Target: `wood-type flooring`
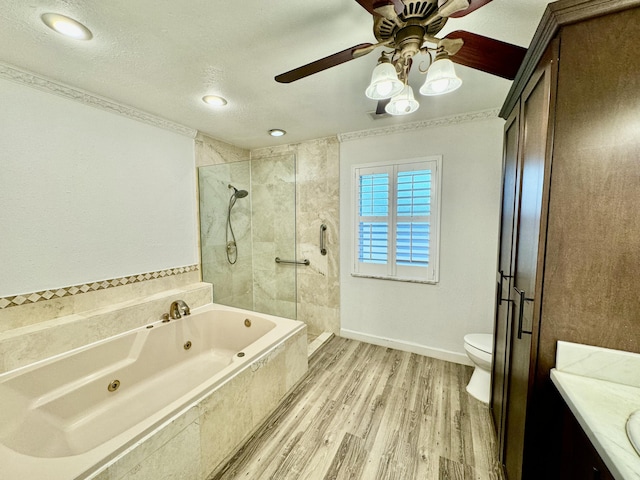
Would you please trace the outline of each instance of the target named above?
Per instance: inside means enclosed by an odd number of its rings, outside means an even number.
[[[473,369],[469,367],[335,336],[310,359],[308,375],[302,379],[280,406],[248,440],[226,465],[210,476],[210,480],[234,480],[239,479],[262,480],[423,480],[503,480],[495,453],[495,437],[488,408],[467,394],[465,388]]]

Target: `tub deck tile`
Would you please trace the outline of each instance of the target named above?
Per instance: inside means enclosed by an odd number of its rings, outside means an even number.
[[[503,480],[496,454],[495,439],[488,408],[467,394],[465,388],[472,371],[470,367],[346,339],[334,337],[310,359],[308,373],[279,407],[249,439],[226,465],[210,475],[209,480],[261,479],[288,480],[388,479],[399,480],[419,478],[429,480],[452,478],[483,480]]]

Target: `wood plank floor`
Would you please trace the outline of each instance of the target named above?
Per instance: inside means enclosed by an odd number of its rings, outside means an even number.
[[[311,358],[309,372],[280,406],[222,469],[210,476],[210,480],[248,479],[253,480],[410,480],[414,479],[437,480],[503,480],[495,454],[495,438],[488,408],[468,395],[464,389],[473,369],[469,367],[351,340],[335,337]]]

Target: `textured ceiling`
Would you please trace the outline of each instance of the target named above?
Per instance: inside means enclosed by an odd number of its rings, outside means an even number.
[[[373,120],[368,113],[375,110],[376,102],[365,98],[364,91],[378,56],[376,52],[290,84],[279,84],[273,80],[275,75],[360,43],[375,43],[371,16],[354,0],[244,0],[240,1],[196,0],[181,2],[165,0],[89,0],[54,0],[48,1],[0,0],[0,61],[137,108],[199,130],[213,137],[241,147],[254,148],[299,141],[342,133],[500,107],[510,87],[509,81],[461,66],[457,70],[464,83],[458,91],[441,97],[417,97],[421,105],[417,112],[407,116]],[[450,19],[440,35],[461,29],[527,47],[548,1],[542,0],[495,0],[464,18]],[[73,41],[52,31],[39,20],[44,12],[60,13],[81,21],[93,31],[92,41]],[[225,108],[211,109],[200,100],[206,94],[222,95],[230,102]],[[409,80],[416,92],[424,80],[414,67]],[[279,139],[270,138],[266,133],[270,128],[284,128],[289,134]]]

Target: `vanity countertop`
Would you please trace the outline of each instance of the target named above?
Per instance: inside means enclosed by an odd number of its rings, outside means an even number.
[[[635,411],[640,409],[640,354],[564,342],[558,342],[556,366],[551,372],[551,379],[611,473],[618,480],[640,480],[640,458],[627,437],[626,424],[628,417]]]

